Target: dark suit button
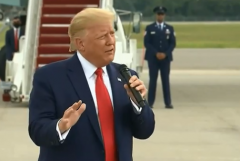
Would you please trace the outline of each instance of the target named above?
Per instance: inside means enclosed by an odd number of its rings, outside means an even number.
[[[50,142],[51,145],[54,145],[54,142]]]
[[[104,149],[103,151],[102,149],[102,153],[105,153]]]

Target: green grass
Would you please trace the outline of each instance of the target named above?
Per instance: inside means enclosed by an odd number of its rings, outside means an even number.
[[[238,23],[236,24],[181,24],[173,25],[175,30],[177,42],[177,47],[180,48],[240,48],[240,24]],[[136,39],[137,39],[138,44],[138,48],[142,48],[143,44],[143,34],[145,27],[143,24],[141,28],[142,32],[141,34],[132,34],[131,38]],[[128,27],[127,25],[123,27]]]
[[[180,48],[240,48],[240,23],[233,24],[229,24],[228,23],[224,24],[174,24],[175,31],[177,40],[177,47]],[[137,39],[138,44],[138,48],[142,48],[143,46],[143,35],[145,27],[145,25],[142,25],[141,30],[143,31],[139,34],[132,34],[131,38],[136,39]],[[3,33],[0,33],[0,47],[4,46],[4,42],[5,32],[1,32]],[[128,24],[123,27],[127,28],[126,32],[127,30],[128,32]]]
[[[5,43],[5,34],[7,30],[8,29],[4,30],[4,31],[0,33],[0,49]],[[0,27],[1,29],[1,24]]]

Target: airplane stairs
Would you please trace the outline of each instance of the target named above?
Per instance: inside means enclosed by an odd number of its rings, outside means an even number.
[[[74,15],[83,9],[89,7],[98,7],[100,4],[100,0],[47,0],[43,0],[42,7],[42,11],[41,15],[39,36],[38,45],[36,65],[36,69],[42,65],[48,64],[54,62],[66,59],[74,53],[69,53],[69,46],[70,40],[68,36],[68,27],[71,20]]]

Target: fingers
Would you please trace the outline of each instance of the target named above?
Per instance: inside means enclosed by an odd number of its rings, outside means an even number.
[[[144,83],[140,80],[135,76],[134,76],[130,79],[131,82],[130,83],[131,88],[132,87],[136,87]],[[133,80],[135,81],[131,81],[132,78],[132,80]],[[136,79],[134,78],[136,77]]]
[[[135,81],[138,80],[138,77],[135,75],[131,77],[129,81],[130,85],[131,84]]]
[[[138,92],[139,90],[142,96],[142,97],[146,97],[145,96],[147,92],[147,90],[143,82],[144,81],[139,80],[137,76],[132,76],[129,82],[130,82],[130,86],[133,88],[135,88]],[[126,87],[124,84],[124,86],[128,93],[129,93],[131,92],[126,84]]]
[[[138,91],[140,91],[142,97],[145,98],[146,94],[147,94],[147,90],[144,85],[141,85],[141,86]]]
[[[77,111],[78,114],[80,115],[84,112],[86,108],[86,104],[84,103],[83,102],[80,106],[80,107]]]
[[[86,104],[84,102],[83,104],[81,100],[78,100],[80,101],[76,102],[70,107],[65,111],[65,113],[70,114],[73,112],[74,112],[78,111],[81,115],[85,110],[86,108]]]
[[[146,93],[147,95],[147,90],[143,84],[140,85],[135,88],[137,91],[140,91],[142,97],[145,97]]]
[[[144,89],[146,87],[142,84],[138,86],[135,88],[137,91],[140,91]]]
[[[84,102],[83,104],[81,100],[77,101],[79,102],[73,104],[71,107],[73,111],[77,111],[80,116],[83,112],[84,112],[86,108],[86,104]]]
[[[71,106],[73,110],[78,110],[80,107],[82,103],[82,101],[80,99],[79,101],[75,103]]]

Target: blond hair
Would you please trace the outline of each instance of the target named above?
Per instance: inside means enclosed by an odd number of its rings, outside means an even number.
[[[113,22],[114,20],[114,14],[111,12],[107,10],[99,8],[86,8],[75,15],[71,21],[68,31],[68,34],[70,38],[70,47],[69,52],[78,50],[74,42],[74,41],[76,37],[81,35],[84,34],[86,29],[92,25],[92,26],[97,23],[106,21]]]

